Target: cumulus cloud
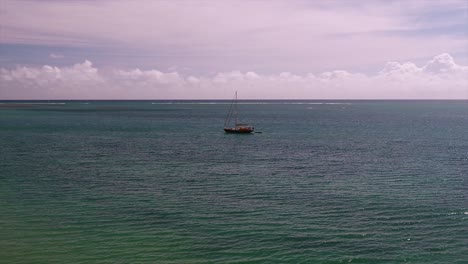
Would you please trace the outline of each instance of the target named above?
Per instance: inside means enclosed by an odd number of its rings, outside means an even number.
[[[454,60],[451,55],[447,54],[448,53],[444,53],[437,56],[436,56],[425,65],[422,70],[429,73],[443,73],[441,74],[448,73],[466,73],[466,67],[458,65],[454,62]]]
[[[97,96],[102,94],[99,88],[106,82],[105,77],[99,74],[98,69],[93,67],[92,62],[87,60],[82,63],[76,64],[70,67],[58,67],[46,65],[40,68],[24,67],[19,67],[15,69],[10,69],[0,68],[0,98],[5,99],[24,99],[29,98],[34,99],[65,98],[80,98],[80,96],[88,94]]]
[[[59,59],[64,58],[64,55],[61,54],[51,53],[49,55],[50,58],[55,59]]]
[[[162,72],[158,70],[124,69],[116,69],[112,71],[101,71],[94,67],[90,60],[68,67],[58,67],[46,65],[41,67],[19,67],[12,69],[0,68],[0,99],[224,99],[229,98],[234,90],[239,90],[243,98],[286,99],[468,99],[468,66],[457,65],[450,54],[444,53],[434,57],[425,64],[419,67],[411,62],[389,62],[375,76],[341,70],[330,71],[316,74],[311,73],[300,75],[289,72],[282,72],[278,74],[263,75],[250,71],[245,73],[238,71],[222,72],[209,76],[185,76],[177,72]]]

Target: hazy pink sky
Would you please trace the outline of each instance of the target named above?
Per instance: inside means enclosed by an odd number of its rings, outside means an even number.
[[[376,1],[115,1],[20,1],[0,0],[0,99],[227,99],[237,89],[244,98],[345,99],[468,99],[468,0]]]

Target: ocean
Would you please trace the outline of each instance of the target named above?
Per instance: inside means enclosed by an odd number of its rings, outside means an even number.
[[[426,263],[468,263],[468,101],[241,101],[239,105],[240,121],[252,123],[258,133],[243,135],[224,133],[223,126],[229,101],[0,101],[0,262],[5,263]]]

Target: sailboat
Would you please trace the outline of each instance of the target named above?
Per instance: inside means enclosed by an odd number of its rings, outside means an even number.
[[[243,133],[241,134],[251,133],[254,131],[254,127],[248,124],[239,123],[238,118],[237,96],[237,92],[236,90],[235,95],[235,96],[232,102],[228,113],[225,120],[224,127],[224,131],[227,133]],[[234,122],[234,126],[230,126],[230,125],[232,121]]]

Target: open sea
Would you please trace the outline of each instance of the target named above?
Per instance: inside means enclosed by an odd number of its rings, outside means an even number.
[[[224,134],[223,125],[229,106],[227,101],[0,101],[0,263],[426,263],[468,263],[468,101],[318,101],[243,101],[239,104],[241,121],[253,124],[259,133],[246,135]]]

